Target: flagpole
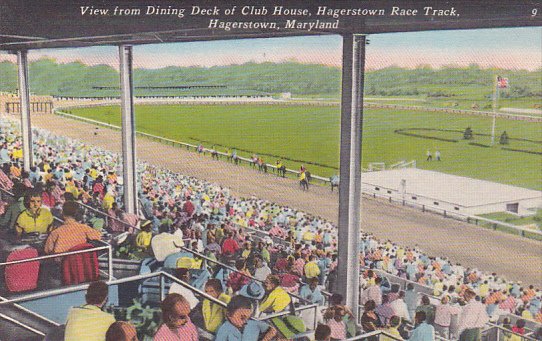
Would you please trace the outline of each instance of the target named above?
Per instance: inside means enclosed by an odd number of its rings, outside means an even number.
[[[492,122],[491,143],[492,147],[494,144],[495,138],[496,118],[496,113],[498,101],[499,91],[498,79],[497,81],[498,75],[495,80],[494,86],[493,101],[493,118]]]

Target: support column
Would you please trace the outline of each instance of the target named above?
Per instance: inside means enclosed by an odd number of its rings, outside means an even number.
[[[121,95],[122,127],[122,143],[124,204],[126,213],[136,213],[137,207],[136,159],[135,132],[135,123],[133,103],[133,81],[132,46],[126,45],[119,45],[120,67]]]
[[[365,36],[346,34],[343,38],[343,51],[341,117],[340,168],[339,201],[338,254],[339,258],[338,265],[338,292],[344,296],[346,305],[352,308],[354,315],[358,317],[359,291],[359,251],[361,207],[361,154],[363,103],[364,66],[365,62]]]
[[[30,104],[29,99],[28,76],[28,68],[27,51],[17,51],[18,73],[19,96],[20,102],[21,126],[21,130],[23,145],[23,169],[29,172],[32,165],[33,154],[32,147],[32,137],[30,117]]]

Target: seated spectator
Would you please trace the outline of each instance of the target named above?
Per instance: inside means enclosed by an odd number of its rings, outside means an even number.
[[[52,231],[47,238],[44,248],[44,252],[48,254],[54,254],[66,252],[75,246],[86,243],[89,240],[101,240],[101,233],[85,224],[82,224],[76,221],[74,217],[77,215],[78,207],[77,203],[68,200],[63,206],[63,210],[64,224]]]
[[[68,314],[65,332],[65,341],[79,341],[83,340],[88,341],[103,341],[110,326],[115,322],[115,318],[110,314],[103,312],[102,309],[107,300],[108,294],[108,287],[106,283],[102,281],[90,283],[85,298],[87,303],[80,307],[75,307],[71,308]]]
[[[405,296],[405,292],[403,291],[399,291],[398,296],[399,297],[389,304],[392,308],[396,316],[400,317],[403,321],[411,321],[411,318],[408,309],[408,307],[404,300]]]
[[[190,309],[194,309],[199,302],[199,301],[191,290],[181,284],[175,282],[170,285],[169,294],[174,294],[172,293],[180,294],[189,305]],[[176,277],[181,281],[187,284],[190,284],[190,274],[188,268],[177,268],[176,271]]]
[[[20,236],[24,233],[33,233],[35,232],[43,234],[49,232],[53,222],[53,216],[47,208],[42,208],[42,199],[41,192],[31,191],[25,196],[24,203],[26,209],[17,217],[16,226],[17,235]]]
[[[237,259],[235,266],[238,271],[231,272],[227,280],[227,285],[233,293],[237,293],[242,287],[250,282],[250,274],[246,268],[246,261],[243,259]]]
[[[112,324],[106,332],[105,341],[138,341],[137,332],[135,328],[131,323],[123,321],[117,321]]]
[[[346,314],[342,306],[333,306],[328,308],[324,314],[324,321],[331,331],[331,340],[343,340],[347,338],[347,328],[345,320],[344,322],[344,317]]]
[[[382,304],[378,306],[375,310],[375,312],[380,319],[381,323],[381,325],[385,326],[388,325],[389,320],[392,316],[396,315],[389,301],[388,296],[389,295],[383,295],[382,298]]]
[[[15,183],[13,186],[13,192],[15,201],[10,204],[5,213],[0,219],[0,226],[7,230],[11,232],[15,232],[15,228],[17,220],[21,212],[22,212],[26,209],[24,201],[24,194],[25,190],[23,185],[19,183]]]
[[[396,339],[392,339],[387,337],[386,336],[382,337],[382,341],[395,341],[397,338],[399,340],[403,340],[403,339],[398,329],[401,324],[401,318],[398,316],[393,315],[395,316],[392,316],[389,323],[389,327],[385,329],[385,332],[395,337]]]
[[[168,255],[181,251],[180,247],[184,246],[183,240],[177,236],[173,234],[169,233],[169,226],[165,224],[160,226],[159,232],[161,232],[152,238],[151,243],[151,247],[154,255],[157,261],[163,262]]]
[[[316,328],[315,333],[315,341],[330,341],[331,339],[331,329],[328,325],[322,324],[319,323]]]
[[[291,302],[291,299],[289,295],[280,285],[280,280],[277,276],[273,275],[269,275],[264,282],[266,292],[266,296],[260,307],[261,312],[265,313],[274,312],[280,312],[284,310],[288,307]]]
[[[204,299],[202,305],[202,312],[204,321],[205,329],[210,332],[215,333],[224,320],[225,308],[216,303],[215,303],[208,299]],[[217,279],[209,279],[205,285],[204,290],[207,294],[227,304],[231,301],[231,297],[223,292],[222,283]]]
[[[162,323],[153,338],[154,341],[170,341],[174,340],[185,341],[198,341],[198,333],[197,328],[191,321],[189,316],[191,309],[189,303],[182,295],[175,293],[169,293],[161,304],[162,316]]]
[[[304,266],[304,274],[307,281],[312,278],[317,278],[320,274],[320,269],[318,265],[316,256],[312,255],[310,257],[309,255],[309,260]]]
[[[508,340],[506,341],[521,341],[523,340],[521,336],[526,334],[525,333],[525,327],[526,321],[522,319],[518,319],[516,322],[515,326],[512,327],[512,332],[516,334],[511,334]]]
[[[426,322],[426,315],[424,311],[417,311],[415,315],[415,326],[409,339],[407,340],[416,341],[435,341],[435,334],[433,326],[432,326]]]
[[[277,333],[275,328],[270,326],[264,322],[249,319],[251,318],[253,311],[251,300],[243,296],[235,296],[230,301],[226,309],[226,320],[219,328],[216,334],[215,341],[230,341],[253,340],[269,341],[273,339]]]
[[[461,308],[458,306],[454,306],[450,305],[449,300],[450,302],[449,296],[446,295],[441,298],[441,304],[436,307],[434,325],[436,333],[440,336],[446,338],[450,337],[449,331],[452,319],[452,316],[459,314],[461,312]]]
[[[253,305],[255,314],[258,315],[260,311],[259,310],[259,302],[265,295],[265,290],[263,286],[258,282],[253,280],[248,284],[244,285],[239,292],[239,295],[246,297],[250,299]]]
[[[489,320],[487,315],[486,308],[483,304],[475,299],[476,295],[471,289],[467,289],[464,294],[464,298],[467,303],[462,307],[462,311],[459,317],[458,328],[460,335],[460,341],[480,340],[481,330]]]
[[[434,323],[436,306],[432,304],[431,303],[429,298],[427,295],[423,295],[421,301],[421,305],[420,305],[416,308],[416,312],[421,311],[425,312],[426,320],[425,318],[426,323],[431,324],[431,325]]]
[[[150,247],[152,238],[152,234],[151,230],[152,228],[152,224],[151,222],[147,220],[147,221],[143,222],[140,227],[141,231],[137,234],[136,239],[136,246],[143,249],[147,249]]]
[[[237,242],[233,237],[233,233],[229,232],[230,233],[227,233],[222,245],[222,254],[225,256],[231,256],[237,253],[240,248],[238,243]]]
[[[255,264],[254,277],[258,280],[263,282],[267,277],[268,275],[272,274],[272,272],[268,265],[268,263],[263,260],[262,257],[258,256],[254,259]]]
[[[318,278],[314,277],[309,280],[308,283],[302,286],[299,293],[300,297],[304,298],[314,304],[323,305],[324,303],[324,298],[318,286]]]
[[[377,330],[377,328],[381,326],[380,321],[375,312],[376,306],[375,302],[372,300],[370,300],[365,303],[364,307],[364,311],[361,320],[361,325],[364,332],[367,333],[372,332]],[[368,340],[378,340],[374,337]]]

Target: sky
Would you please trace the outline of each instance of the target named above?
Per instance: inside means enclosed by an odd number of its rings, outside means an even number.
[[[370,42],[366,51],[366,69],[378,69],[394,65],[411,68],[425,63],[435,68],[447,65],[466,66],[473,63],[485,67],[493,67],[534,70],[542,67],[542,27],[531,27],[527,28],[511,28],[395,33],[373,35],[367,36]],[[339,35],[315,36],[199,42],[144,45],[134,47],[134,66],[144,68],[159,68],[169,66],[208,66],[240,64],[247,62],[273,62],[296,61],[303,63],[315,63],[336,66],[341,66],[342,40]],[[53,58],[61,63],[80,61],[88,65],[107,64],[118,69],[118,53],[115,47],[106,46],[74,49],[36,50],[29,53],[30,61],[45,57]],[[15,61],[15,56],[0,53],[0,60],[5,59]]]

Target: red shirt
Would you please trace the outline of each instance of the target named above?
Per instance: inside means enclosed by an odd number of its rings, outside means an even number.
[[[222,247],[222,250],[223,254],[228,255],[230,255],[236,253],[240,248],[238,244],[235,240],[231,238],[226,238],[228,239],[224,240]]]
[[[185,202],[183,206],[183,210],[191,217],[194,211],[194,207],[193,203],[189,200]]]

